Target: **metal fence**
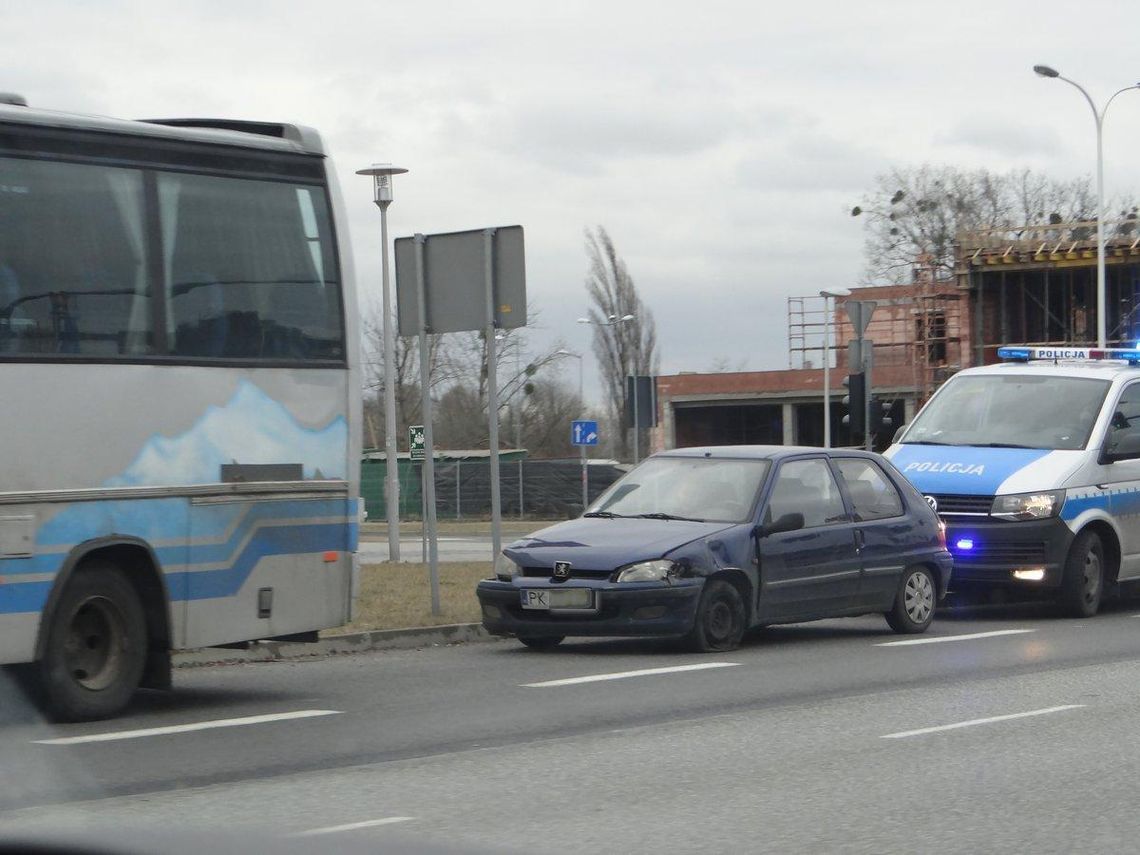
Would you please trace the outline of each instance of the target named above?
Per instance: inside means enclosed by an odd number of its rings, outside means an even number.
[[[500,460],[500,498],[504,518],[566,519],[582,513],[582,468],[579,460],[517,460]],[[490,465],[488,460],[437,460],[434,467],[437,517],[441,519],[488,519],[491,515],[491,492]],[[422,462],[400,460],[400,519],[422,519]],[[384,495],[385,465],[383,461],[365,460],[362,465],[362,492],[370,520],[382,520],[387,516]],[[625,470],[614,464],[590,464],[588,468],[588,497],[591,502],[623,474]]]

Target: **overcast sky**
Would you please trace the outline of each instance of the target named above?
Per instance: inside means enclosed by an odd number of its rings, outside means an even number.
[[[1086,86],[1098,100],[1140,78],[1140,4],[1122,2],[830,2],[520,2],[323,2],[0,0],[0,89],[20,92],[35,106],[124,117],[209,116],[292,121],[320,128],[341,176],[363,301],[374,302],[379,290],[379,221],[367,180],[352,173],[374,161],[391,161],[412,170],[397,180],[390,222],[392,236],[512,224],[526,227],[529,302],[541,310],[541,339],[589,352],[589,328],[573,323],[586,309],[584,229],[601,223],[609,230],[658,326],[662,373],[708,369],[717,359],[756,370],[787,367],[786,297],[857,283],[862,273],[862,222],[848,216],[879,172],[924,163],[1044,170],[1060,178],[1093,173],[1095,157],[1093,116],[1076,89],[1031,74],[1033,63],[1049,63]],[[1105,127],[1106,188],[1109,195],[1140,191],[1140,91],[1116,100]],[[592,356],[586,363],[587,386],[597,388]]]

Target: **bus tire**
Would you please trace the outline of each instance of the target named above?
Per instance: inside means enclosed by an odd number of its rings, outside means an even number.
[[[91,561],[80,567],[68,582],[52,618],[43,658],[38,664],[39,679],[47,712],[58,721],[87,721],[111,717],[126,707],[140,682],[146,660],[147,638],[144,612],[137,592],[120,569],[107,561]]]
[[[1098,612],[1104,591],[1106,575],[1104,549],[1097,532],[1087,529],[1077,535],[1070,548],[1065,564],[1058,601],[1064,614],[1070,617],[1085,618],[1094,616]]]

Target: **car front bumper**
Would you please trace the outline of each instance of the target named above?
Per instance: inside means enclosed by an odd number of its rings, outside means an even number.
[[[704,581],[700,578],[676,580],[671,583],[608,583],[592,585],[548,583],[544,580],[523,577],[512,581],[486,580],[479,582],[476,592],[481,606],[483,626],[492,634],[535,637],[574,636],[659,636],[682,635],[692,627]],[[589,610],[533,610],[521,608],[521,592],[528,588],[545,588],[556,590],[560,587],[588,587],[593,591],[594,607]]]
[[[948,547],[954,559],[950,590],[959,590],[964,587],[987,587],[1004,586],[1022,589],[1055,588],[1061,584],[1065,563],[1074,535],[1064,521],[1058,518],[1014,522],[989,519],[970,520],[946,516]],[[1038,581],[1017,579],[1013,572],[1037,569],[1044,571],[1044,578]]]

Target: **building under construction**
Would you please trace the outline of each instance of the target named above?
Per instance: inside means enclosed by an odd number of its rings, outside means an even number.
[[[970,297],[972,364],[987,364],[996,360],[996,347],[1006,343],[1096,345],[1097,310],[1096,289],[1096,222],[1077,222],[1032,226],[1014,230],[992,230],[961,234],[956,275],[958,289]],[[1140,332],[1140,224],[1134,218],[1105,223],[1107,346],[1134,345]]]
[[[960,234],[953,278],[937,278],[932,265],[917,262],[910,284],[853,289],[850,299],[875,301],[877,306],[864,335],[874,343],[870,388],[875,399],[890,403],[893,425],[902,424],[953,373],[968,366],[995,363],[997,347],[1011,343],[1096,345],[1096,223],[1074,222]],[[658,378],[659,425],[654,441],[657,449],[690,445],[760,443],[819,445],[823,443],[823,361],[830,360],[831,434],[835,446],[851,445],[854,439],[843,422],[843,377],[848,373],[847,344],[856,336],[841,299],[828,304],[819,295],[788,298],[788,370],[708,374],[686,373]],[[1129,219],[1105,223],[1108,346],[1133,345],[1140,337],[1140,222]],[[879,431],[874,445],[881,450],[894,430]]]

